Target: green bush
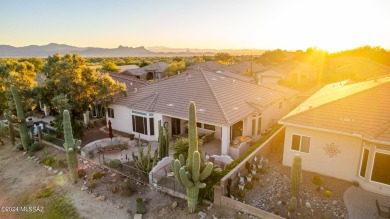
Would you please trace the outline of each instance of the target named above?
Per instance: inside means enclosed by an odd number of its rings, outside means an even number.
[[[142,197],[141,199],[140,197],[136,199],[136,213],[139,214],[143,214],[147,213],[147,211],[144,201],[143,202]]]
[[[125,181],[122,185],[122,195],[125,197],[130,197],[136,190],[135,185],[129,180],[128,179],[126,183]]]
[[[92,189],[96,187],[96,181],[94,180],[89,180],[87,184],[87,187],[90,189]]]
[[[47,156],[45,159],[44,157],[43,164],[47,166],[52,166],[52,165],[55,161],[55,160],[54,156]]]
[[[41,150],[43,148],[41,144],[37,142],[36,142],[32,144],[31,144],[29,148],[29,154],[31,155],[35,152]]]
[[[99,179],[106,175],[106,172],[104,171],[100,171],[93,173],[92,178],[93,179]]]
[[[222,178],[222,171],[215,168],[214,167],[211,173],[208,178],[205,179],[204,183],[206,183],[206,187],[199,190],[199,196],[200,200],[205,199],[210,200],[208,201],[213,201],[214,195],[214,186],[219,183],[221,178]]]
[[[325,196],[329,198],[332,196],[332,192],[330,190],[326,190],[324,193]]]
[[[246,193],[245,189],[239,189],[237,193],[238,197],[240,197],[242,199],[245,197]]]
[[[118,168],[122,166],[121,161],[118,159],[113,159],[115,160],[111,160],[108,165],[109,167],[114,168]]]
[[[50,197],[53,193],[53,191],[51,187],[49,186],[43,186],[42,188],[36,196],[36,199],[40,199]]]
[[[312,179],[312,183],[318,186],[320,186],[321,185],[323,180],[322,179],[320,176],[314,176]]]
[[[254,186],[252,181],[248,182],[246,182],[244,187],[249,190],[251,190],[255,187]]]

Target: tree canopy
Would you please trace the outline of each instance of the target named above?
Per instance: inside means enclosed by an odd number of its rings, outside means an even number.
[[[232,64],[233,60],[234,62],[234,58],[231,54],[224,52],[218,52],[220,53],[216,53],[214,59],[219,62],[223,64]]]
[[[36,89],[36,92],[43,102],[54,108],[56,97],[63,95],[66,95],[67,102],[73,115],[77,117],[81,117],[82,113],[87,110],[90,105],[96,103],[106,103],[111,101],[112,97],[118,93],[124,93],[125,95],[126,88],[125,84],[116,82],[107,74],[102,74],[90,68],[85,65],[85,60],[77,54],[67,54],[62,57],[58,53],[51,56],[49,56],[45,65],[44,66],[42,71],[47,77],[44,84],[41,88]]]
[[[103,70],[111,72],[118,72],[120,71],[119,67],[113,62],[111,61],[107,61],[103,64],[102,69]]]

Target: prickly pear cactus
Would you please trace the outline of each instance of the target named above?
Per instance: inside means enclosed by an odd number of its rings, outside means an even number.
[[[73,139],[73,136],[71,122],[69,112],[68,110],[64,110],[63,115],[63,122],[64,136],[65,140],[64,147],[66,151],[67,158],[69,171],[71,180],[74,184],[77,183],[77,179],[78,175],[77,173],[78,165],[77,154],[77,150],[80,149],[81,142],[82,141]]]
[[[28,134],[28,130],[22,104],[17,88],[15,86],[11,85],[11,90],[15,104],[17,112],[17,117],[13,116],[12,117],[13,121],[19,123],[19,128],[20,136],[23,147],[24,150],[28,150],[30,142],[30,138]]]
[[[200,154],[198,150],[198,137],[196,123],[196,108],[195,103],[191,101],[189,107],[189,125],[188,127],[189,141],[188,158],[186,162],[182,153],[177,160],[172,161],[172,167],[176,180],[180,182],[187,190],[187,197],[188,209],[191,214],[195,212],[198,200],[199,190],[201,188],[205,188],[206,184],[202,182],[212,173],[213,165],[210,161],[202,171],[200,169],[201,165],[201,161]]]

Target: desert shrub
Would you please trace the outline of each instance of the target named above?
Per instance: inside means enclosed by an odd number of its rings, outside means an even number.
[[[128,181],[123,183],[122,186],[122,195],[125,197],[130,197],[136,190],[136,189],[133,183],[130,183],[132,182],[128,180]]]
[[[106,172],[104,171],[100,171],[93,173],[92,178],[93,179],[99,179],[106,175]]]
[[[113,159],[115,160],[111,160],[108,165],[109,167],[114,168],[118,168],[122,166],[121,161],[118,159]]]
[[[314,176],[312,179],[312,183],[318,186],[322,184],[322,178],[319,176]]]
[[[332,196],[332,192],[330,190],[326,190],[324,193],[325,196],[329,198]]]
[[[34,142],[34,143],[30,145],[29,150],[30,151],[28,151],[31,156],[34,152],[41,150],[43,148],[41,144],[38,142]]]
[[[141,199],[140,197],[136,199],[136,213],[139,214],[143,214],[147,213],[146,205],[145,204],[143,200],[142,201],[142,197]]]
[[[51,186],[44,185],[41,189],[36,196],[36,199],[40,199],[49,197],[53,194],[53,190]]]
[[[180,154],[184,154],[183,155],[186,160],[188,158],[188,154],[189,140],[188,138],[180,138],[175,141],[175,143],[169,148],[174,151],[173,157],[175,158],[173,159],[179,159]],[[201,140],[199,140],[198,144],[201,145],[203,144]],[[202,153],[202,152],[199,147],[199,149],[198,150],[201,155]],[[203,159],[202,156],[201,159]]]
[[[78,169],[77,172],[79,178],[81,178],[85,176],[86,175],[86,171],[83,169]]]
[[[48,156],[44,158],[43,163],[44,165],[48,166],[52,166],[52,165],[55,161],[55,160],[54,156]]]
[[[87,184],[87,187],[90,189],[96,188],[96,184],[95,180],[89,180]]]
[[[119,187],[116,185],[114,185],[110,187],[109,190],[114,194],[118,192],[119,191]]]
[[[199,197],[202,201],[202,199],[206,199],[210,201],[213,201],[214,197],[214,186],[217,185],[222,177],[222,171],[215,168],[214,167],[209,177],[204,180],[204,183],[206,183],[206,187],[199,190]]]
[[[252,180],[251,182],[246,182],[244,187],[249,190],[252,190],[254,187]]]
[[[24,151],[23,145],[21,143],[17,143],[15,146],[15,148],[22,151],[23,149]]]
[[[246,193],[245,189],[239,189],[237,193],[238,197],[240,197],[242,199],[245,197]]]

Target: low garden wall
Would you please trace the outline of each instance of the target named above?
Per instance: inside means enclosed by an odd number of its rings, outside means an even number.
[[[252,163],[255,157],[259,158],[267,156],[274,148],[278,148],[282,145],[279,145],[284,143],[284,139],[285,127],[282,127],[278,130],[256,149],[248,156],[243,160],[233,169],[221,179],[220,185],[222,190],[222,195],[223,195],[227,194],[227,183],[229,179],[232,179],[232,186],[237,186],[238,181],[240,177],[237,176],[239,172],[244,172],[246,171],[245,166],[246,162]]]

